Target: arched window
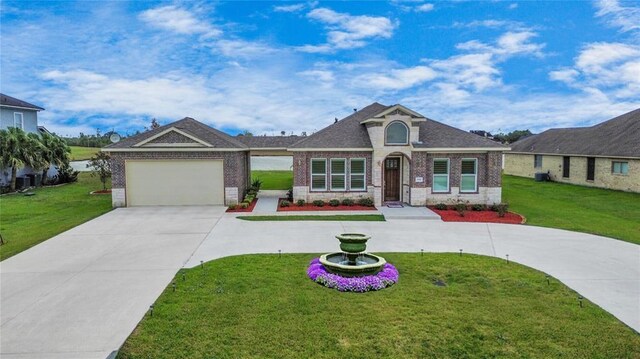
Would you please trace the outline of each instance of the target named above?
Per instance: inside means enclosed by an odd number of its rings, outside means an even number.
[[[408,144],[409,134],[409,129],[403,122],[397,121],[393,122],[387,126],[385,136],[385,143],[392,145],[403,145]]]

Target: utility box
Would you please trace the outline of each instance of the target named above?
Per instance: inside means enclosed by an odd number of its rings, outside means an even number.
[[[25,175],[30,179],[30,185],[33,186],[37,187],[41,186],[42,182],[42,174],[38,173],[32,173],[34,174],[29,174]]]
[[[16,180],[16,189],[21,189],[26,188],[31,186],[31,180],[29,177],[23,176],[25,177],[17,177]]]
[[[539,182],[548,181],[548,174],[546,173],[535,173],[535,181]]]

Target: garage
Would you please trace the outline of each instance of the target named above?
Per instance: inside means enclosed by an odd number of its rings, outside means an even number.
[[[222,160],[128,160],[125,162],[127,206],[188,205],[224,205],[224,172]]]

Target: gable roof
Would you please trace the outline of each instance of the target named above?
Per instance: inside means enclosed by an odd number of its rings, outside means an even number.
[[[418,149],[449,148],[491,148],[508,150],[508,147],[490,139],[435,121],[427,118],[426,121],[419,123],[419,143],[413,143],[413,147]]]
[[[515,142],[511,145],[513,152],[548,154],[583,155],[627,157],[640,157],[640,108],[593,126],[581,128],[573,128],[551,129],[536,135],[530,136]]]
[[[271,149],[280,148],[287,148],[307,137],[296,136],[298,135],[276,136],[246,136],[236,136],[235,138],[250,148],[267,148]]]
[[[156,137],[173,128],[177,129],[192,137],[199,139],[203,142],[211,145],[210,149],[233,149],[244,150],[249,148],[246,145],[229,135],[197,121],[192,118],[187,117],[183,119],[137,135],[125,138],[119,142],[108,145],[104,149],[137,149],[136,145]],[[147,148],[152,146],[152,142],[148,142]],[[200,143],[193,143],[199,145],[196,147],[201,147]]]
[[[44,110],[44,108],[40,107],[19,99],[0,93],[0,106],[5,107],[12,107],[28,109],[36,110],[37,111]]]
[[[360,122],[386,110],[389,106],[382,105],[376,102],[366,107],[311,135],[291,146],[292,149],[303,149],[316,148],[320,149],[337,148],[371,149],[372,145],[366,127],[360,123]]]

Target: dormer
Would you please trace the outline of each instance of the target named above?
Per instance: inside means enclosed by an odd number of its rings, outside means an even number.
[[[425,122],[426,118],[420,114],[409,109],[401,105],[397,104],[375,115],[360,122],[362,124],[366,125],[369,133],[371,142],[374,147],[392,146],[409,146],[413,143],[419,141],[419,126],[421,122]]]

